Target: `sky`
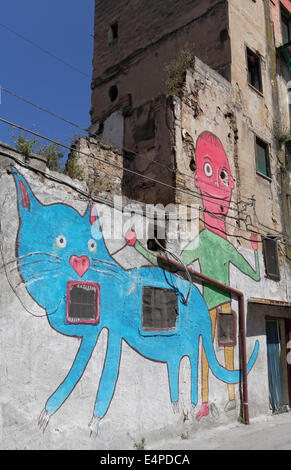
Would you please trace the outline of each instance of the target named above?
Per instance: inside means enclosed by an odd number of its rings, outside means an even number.
[[[90,126],[91,87],[94,23],[94,0],[12,0],[1,2],[0,15],[0,86],[62,117],[86,129]],[[86,133],[12,96],[1,90],[0,103],[0,117],[70,146],[73,138]],[[0,121],[0,141],[12,145],[20,132]],[[15,33],[34,43],[51,54],[51,56],[18,36]],[[54,55],[63,61],[57,60]]]

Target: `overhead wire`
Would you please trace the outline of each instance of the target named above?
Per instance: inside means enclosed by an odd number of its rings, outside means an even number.
[[[66,119],[52,112],[45,108],[34,103],[23,97],[18,95],[14,92],[5,88],[1,85],[0,86],[0,92],[1,90],[10,95],[38,109],[39,110],[49,114],[56,118],[65,122],[85,132],[87,131],[86,129],[73,122]]]
[[[87,133],[87,130],[79,125],[60,116],[48,110],[41,106],[30,101],[23,97],[18,95],[14,92],[5,88],[0,85],[0,89],[9,94],[26,103],[31,105],[38,109],[51,115],[56,118],[61,120]],[[128,153],[133,154],[139,158],[141,158],[151,163],[157,164],[161,167],[166,169],[170,172],[177,174],[177,173],[193,180],[193,176],[181,171],[177,169],[171,168],[167,165],[161,163],[154,159],[147,158],[146,156],[132,150],[123,147],[122,150]],[[241,200],[236,203],[236,205],[242,203],[249,206],[253,206],[253,203]],[[238,212],[242,212],[245,210],[238,210],[237,208]],[[97,139],[98,140],[101,144],[101,139]],[[252,198],[246,198],[252,201]],[[230,217],[232,216],[227,216]]]
[[[69,187],[86,198],[89,202],[94,202],[108,205],[112,207],[113,209],[117,209],[123,212],[125,208],[122,206],[117,207],[115,203],[99,195],[94,196],[86,191],[85,191],[70,183],[54,176],[55,175],[50,174],[23,161],[14,156],[8,156],[11,158],[22,167],[40,174],[48,179],[53,181],[64,186]],[[230,237],[246,240],[246,241],[250,242],[250,239],[242,235],[237,234],[233,234],[226,232],[225,234]],[[283,240],[279,240],[281,244],[287,246],[287,244]],[[241,229],[248,233],[255,233],[257,232]],[[202,222],[204,222],[203,218],[198,217],[197,219]],[[285,254],[283,255],[290,261],[291,261],[289,256]],[[274,239],[268,236],[264,236],[265,239]],[[217,228],[208,224],[206,224],[211,228]],[[145,218],[149,216],[146,214],[142,213]],[[262,243],[262,240],[258,240],[257,243]],[[234,225],[230,224],[233,227],[237,229]],[[205,209],[200,208],[202,212]]]
[[[80,150],[74,149],[75,152],[100,162],[103,164],[107,165],[128,173],[135,175],[152,182],[185,194],[204,200],[208,201],[216,205],[235,211],[239,212],[238,208],[231,207],[230,205],[226,205],[221,202],[215,202],[212,198],[206,197],[202,197],[200,193],[190,190],[186,190],[180,187],[175,187],[164,182],[140,173],[125,167],[120,166],[115,163],[107,161],[90,153],[86,153]],[[55,144],[56,145],[67,149],[71,151],[71,147],[61,142],[55,140],[36,132],[2,118],[0,118],[0,121],[6,124],[15,128],[19,129]]]
[[[0,23],[0,27],[1,27],[18,37],[26,42],[42,51],[44,53],[48,55],[57,60],[76,72],[85,76],[88,78],[91,78],[91,76],[68,62],[52,53],[44,48],[33,41],[24,36],[13,29],[2,23]]]

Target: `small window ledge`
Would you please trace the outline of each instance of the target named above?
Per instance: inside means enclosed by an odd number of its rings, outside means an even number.
[[[272,178],[263,174],[264,173],[260,173],[259,171],[256,171],[256,174],[266,180],[270,182],[270,183],[272,182]]]
[[[263,93],[256,88],[248,82],[248,84],[251,89],[252,90],[256,92],[261,98],[265,98],[264,97]]]

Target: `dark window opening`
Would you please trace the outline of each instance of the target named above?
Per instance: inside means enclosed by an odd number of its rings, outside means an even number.
[[[117,22],[110,25],[109,32],[109,41],[111,42],[118,39],[118,24]]]
[[[155,330],[153,331],[171,330],[176,328],[176,321],[178,314],[178,307],[176,294],[173,290],[153,287],[143,287],[142,310],[142,326],[143,330]]]
[[[289,43],[291,40],[291,18],[289,14],[288,16],[288,13],[284,11],[281,11],[281,21],[282,39],[282,43],[285,44]]]
[[[256,143],[255,141],[256,151],[256,160],[257,172],[269,178],[271,178],[270,164],[269,145],[268,144],[257,137],[256,138]]]
[[[67,303],[66,318],[69,323],[89,323],[96,324],[99,322],[100,314],[99,306],[100,300],[100,288],[99,284],[86,282],[85,283],[72,281],[67,284]]]
[[[111,102],[113,102],[117,99],[118,95],[118,90],[117,86],[112,86],[109,90],[109,98]]]
[[[223,313],[220,307],[217,318],[218,336],[218,346],[236,346],[236,316],[235,312],[231,311],[230,313]]]
[[[280,271],[279,264],[278,249],[277,242],[276,238],[272,237],[273,236],[269,236],[263,239],[263,252],[265,265],[266,275],[270,279],[278,281],[280,280]]]
[[[155,219],[154,222],[149,224],[148,231],[148,233],[147,248],[152,251],[158,251],[162,250],[166,247],[165,226],[158,225],[155,215]]]
[[[261,65],[260,56],[254,53],[254,52],[247,48],[247,56],[248,78],[248,83],[252,86],[257,90],[262,93],[262,84],[261,69]]]

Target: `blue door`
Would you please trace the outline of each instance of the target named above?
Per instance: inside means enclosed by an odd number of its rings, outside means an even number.
[[[279,322],[275,321],[266,321],[267,347],[268,368],[269,386],[269,396],[271,408],[275,412],[285,411],[286,406],[284,395],[284,390],[283,379],[280,355],[281,354],[280,339],[280,335]]]

